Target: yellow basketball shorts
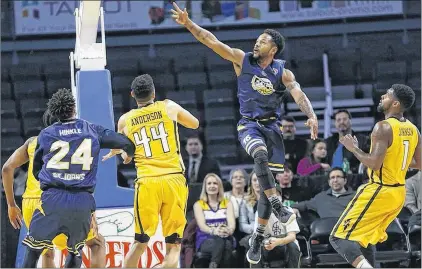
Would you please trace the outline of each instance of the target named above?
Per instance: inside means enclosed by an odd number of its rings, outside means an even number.
[[[404,186],[394,187],[384,186],[374,183],[369,183],[359,187],[355,196],[349,203],[330,234],[336,237],[357,242],[362,246],[366,248],[370,244],[375,244],[379,242],[384,242],[388,237],[386,231],[391,222],[395,219],[402,209],[405,201],[406,190]]]
[[[137,180],[135,187],[134,207],[135,223],[135,240],[141,243],[147,243],[156,232],[160,215],[162,222],[162,230],[166,243],[180,243],[186,223],[186,205],[188,197],[188,188],[185,177],[181,174],[172,174],[168,175],[155,177],[144,177]]]
[[[41,198],[24,198],[22,201],[22,211],[24,222],[27,228],[28,230],[35,210],[41,206],[40,199]],[[59,234],[53,239],[53,243],[59,250],[63,250],[67,248],[67,236],[63,234]],[[86,242],[95,238],[94,232],[91,228],[87,237]]]

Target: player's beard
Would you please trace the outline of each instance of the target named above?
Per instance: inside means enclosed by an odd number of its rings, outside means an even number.
[[[379,103],[379,105],[377,107],[377,111],[381,113],[383,113],[389,109],[387,107],[383,107],[385,106],[381,103]]]

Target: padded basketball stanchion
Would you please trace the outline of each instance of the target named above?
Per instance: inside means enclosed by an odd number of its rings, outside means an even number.
[[[78,114],[79,118],[87,120],[93,123],[101,125],[111,130],[115,130],[114,121],[113,104],[111,87],[110,72],[107,70],[99,71],[77,71],[76,80],[78,100]],[[101,156],[99,160],[97,176],[97,186],[94,195],[96,202],[97,208],[112,207],[118,207],[133,206],[134,189],[122,188],[117,186],[117,169],[116,158],[110,159],[102,163]],[[107,155],[109,150],[101,150],[100,156]]]

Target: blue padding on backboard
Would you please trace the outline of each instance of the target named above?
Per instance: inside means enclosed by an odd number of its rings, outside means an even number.
[[[78,71],[76,76],[78,117],[96,124],[101,125],[108,129],[115,130],[112,93],[110,72],[107,70],[99,71]],[[117,186],[117,168],[116,157],[103,162],[101,161],[101,157],[107,154],[110,150],[101,150],[98,166],[97,181],[97,185],[94,194],[96,202],[97,208],[110,207],[114,207],[133,206],[134,190]]]

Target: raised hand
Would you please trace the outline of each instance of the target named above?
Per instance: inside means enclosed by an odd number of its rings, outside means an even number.
[[[170,11],[173,13],[172,17],[177,23],[181,25],[185,25],[189,19],[187,11],[185,7],[184,10],[181,10],[175,2],[173,2],[173,7],[175,8]]]
[[[120,149],[111,149],[109,153],[108,154],[103,156],[102,159],[102,161],[104,161],[111,158],[116,155],[120,154],[124,151]]]
[[[311,138],[313,140],[317,139],[318,137],[318,120],[315,118],[309,118],[305,124],[307,126],[310,128]]]

